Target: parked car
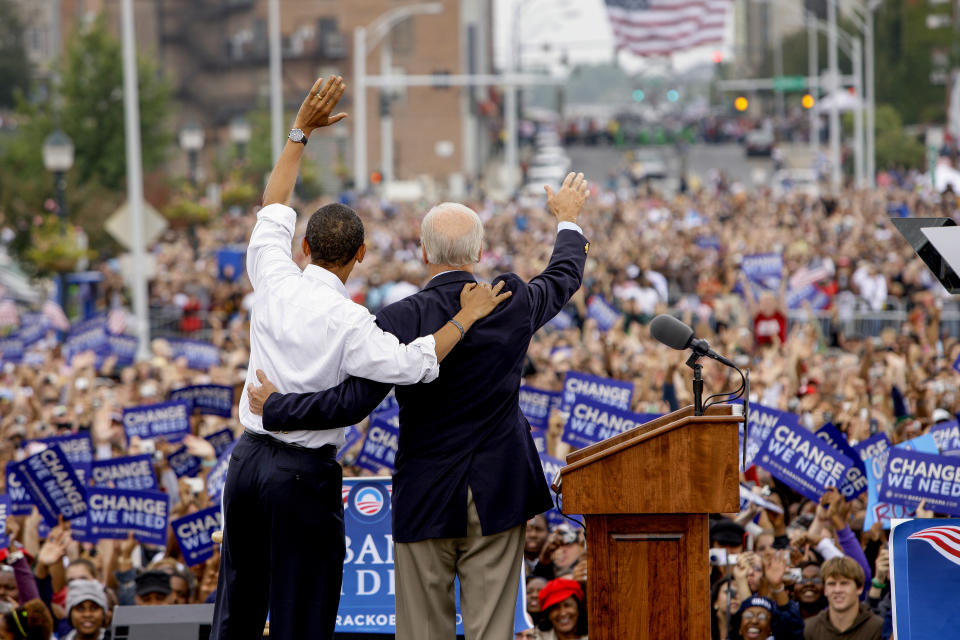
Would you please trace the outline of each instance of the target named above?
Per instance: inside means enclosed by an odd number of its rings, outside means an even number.
[[[746,152],[747,156],[771,156],[775,140],[772,132],[762,129],[757,129],[746,133],[745,140]]]

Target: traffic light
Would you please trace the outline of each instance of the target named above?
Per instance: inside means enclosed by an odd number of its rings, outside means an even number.
[[[811,109],[815,104],[815,99],[812,95],[808,93],[802,97],[802,105],[804,109]]]
[[[677,102],[679,98],[679,91],[672,89],[667,92],[666,97],[669,102]]]
[[[734,105],[735,109],[739,112],[743,112],[747,110],[749,106],[749,102],[747,98],[743,96],[739,96],[734,100]]]
[[[632,97],[635,102],[642,102],[645,97],[645,92],[641,89],[637,89],[632,92]]]

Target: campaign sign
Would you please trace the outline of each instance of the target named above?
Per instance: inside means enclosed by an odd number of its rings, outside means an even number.
[[[361,451],[355,462],[356,465],[372,471],[377,471],[384,467],[393,470],[398,445],[399,433],[399,408],[380,412],[372,416]]]
[[[894,447],[904,449],[911,451],[936,455],[940,453],[937,443],[932,434],[928,432],[922,435],[903,442]]]
[[[91,464],[90,477],[94,486],[101,487],[135,490],[157,489],[157,483],[152,461],[152,456],[147,454],[133,456],[121,457],[95,461]]]
[[[880,497],[887,502],[915,508],[922,499],[926,501],[926,508],[935,512],[953,515],[960,515],[960,462],[952,457],[928,454],[895,447],[890,452],[880,489]]]
[[[16,463],[8,463],[6,471],[6,481],[7,493],[11,502],[13,515],[29,515],[32,511],[35,505],[31,495],[24,484],[24,481]]]
[[[749,408],[748,436],[746,446],[746,469],[752,465],[758,453],[768,439],[774,428],[780,425],[787,425],[791,428],[799,426],[799,417],[795,414],[779,410],[752,402]],[[733,404],[743,404],[741,400]],[[743,429],[742,421],[739,429]]]
[[[956,605],[960,596],[960,519],[917,519],[897,523],[891,533],[890,551],[891,585],[891,601],[893,609],[893,628],[896,637],[914,640],[937,640],[956,637],[960,624],[960,609]]]
[[[852,460],[853,464],[848,470],[838,488],[840,492],[848,501],[867,490],[867,482],[864,464],[857,451],[850,446],[844,434],[832,424],[827,422],[814,435],[824,440],[836,449]]]
[[[49,319],[42,314],[27,314],[25,313],[20,315],[20,327],[16,333],[16,337],[23,343],[24,348],[28,348],[43,339],[46,335],[50,328]]]
[[[216,252],[219,279],[230,282],[234,282],[243,275],[245,268],[245,246],[241,245],[232,245],[220,249]]]
[[[545,453],[540,453],[540,459],[548,488],[555,481],[559,480],[559,473],[562,468],[566,466],[565,462],[551,456]],[[551,529],[562,523],[574,524],[567,520],[554,506],[544,514]],[[551,488],[550,493],[551,497],[558,501],[562,508],[562,494],[558,498]]]
[[[206,480],[207,493],[209,498],[214,502],[218,501],[225,485],[228,468],[232,451],[236,443],[234,442],[220,455],[215,465],[207,475]]]
[[[234,441],[234,438],[232,430],[228,428],[205,437],[204,439],[212,445],[214,449],[216,457],[220,457],[224,451],[226,451]]]
[[[17,337],[11,336],[4,338],[0,338],[0,361],[16,364],[21,363],[24,355],[25,347],[23,342]]]
[[[600,377],[578,372],[569,371],[565,376],[563,384],[563,394],[561,410],[568,413],[576,400],[586,398],[614,408],[626,411],[630,410],[634,384],[630,381],[624,381]]]
[[[744,255],[740,266],[743,274],[755,285],[768,289],[776,289],[780,286],[783,268],[783,258],[781,254],[773,253]]]
[[[169,342],[175,359],[182,358],[186,358],[189,369],[203,370],[205,371],[220,364],[220,359],[219,349],[214,345],[205,342],[192,340],[172,340]]]
[[[64,350],[68,361],[76,355],[87,351],[91,351],[102,354],[109,350],[106,327],[106,316],[97,316],[72,327],[64,346]]]
[[[891,446],[889,438],[884,433],[878,433],[873,435],[869,438],[854,445],[853,448],[858,454],[860,458],[865,464],[865,471],[867,465],[866,463],[868,459],[878,456],[886,452]]]
[[[18,464],[24,485],[30,493],[40,513],[49,526],[55,526],[61,513],[67,521],[86,515],[87,510],[85,490],[64,453],[59,447],[51,447],[27,458]]]
[[[547,429],[551,409],[561,394],[524,385],[519,388],[519,399],[520,409],[533,429]]]
[[[616,323],[619,319],[621,314],[614,306],[607,302],[602,295],[597,294],[590,297],[587,307],[587,316],[595,321],[599,329],[604,332],[609,331]]]
[[[163,437],[168,441],[174,443],[179,442],[186,435],[190,433],[190,404],[181,401],[123,408],[122,421],[128,439],[136,437],[143,439]]]
[[[854,463],[851,459],[802,427],[782,424],[776,426],[758,453],[757,463],[786,484],[809,499],[818,501],[827,488],[839,486]]]
[[[571,328],[575,324],[574,317],[569,313],[567,311],[561,310],[545,325],[546,328],[555,330],[564,331]]]
[[[805,303],[810,305],[811,309],[818,310],[826,309],[830,302],[829,297],[821,290],[812,284],[807,284],[802,287],[789,290],[786,295],[786,301],[788,309],[800,309],[804,307]]]
[[[192,476],[199,472],[202,466],[201,459],[189,453],[185,445],[180,447],[167,456],[167,461],[177,477]]]
[[[40,439],[36,440],[50,447],[59,446],[72,466],[82,484],[86,485],[90,467],[94,457],[94,451],[90,436],[85,432]]]
[[[392,387],[388,394],[380,403],[372,413],[377,413],[388,410],[393,409],[398,407],[398,403],[395,395],[395,391]]]
[[[932,436],[941,454],[949,456],[960,456],[960,423],[956,420],[946,421],[933,426],[928,433]]]
[[[6,526],[7,518],[13,515],[12,512],[12,506],[10,497],[5,494],[0,494],[0,547],[5,548],[9,547],[9,539],[6,532],[7,530]]]
[[[345,444],[338,450],[336,457],[337,461],[342,461],[347,451],[357,443],[364,435],[356,426],[349,426],[345,428]]]
[[[202,414],[216,415],[229,418],[232,414],[233,404],[233,387],[222,385],[207,384],[209,385],[196,385],[175,390],[170,393],[170,401],[181,401],[188,402],[194,410]]]
[[[639,414],[628,411],[619,410],[588,398],[578,398],[570,409],[569,416],[561,440],[574,446],[581,448],[606,439],[643,424],[660,416],[653,414]]]
[[[107,338],[110,354],[116,358],[116,366],[121,367],[128,367],[134,364],[136,358],[136,354],[139,342],[137,337],[133,336],[108,334]]]
[[[959,373],[960,373],[960,355],[958,355],[958,356],[953,363],[952,368]]]
[[[125,539],[132,531],[139,542],[148,544],[165,545],[167,541],[166,534],[169,517],[169,496],[163,492],[149,490],[145,491],[91,487],[88,491],[87,502],[89,509],[87,516],[87,535],[89,540],[112,539]]]
[[[221,530],[221,517],[220,506],[216,505],[193,513],[173,521],[171,525],[187,566],[195,566],[203,563],[213,555],[215,545],[210,536],[216,531]]]
[[[881,452],[864,460],[865,468],[868,484],[866,513],[864,522],[863,530],[867,530],[873,526],[875,522],[879,521],[883,529],[890,530],[892,520],[912,517],[915,510],[896,504],[881,502],[879,489],[885,471],[890,449],[881,447],[890,442],[884,436],[884,440],[878,440],[870,446],[874,451],[880,448]]]
[[[530,432],[532,438],[536,449],[538,453],[545,453],[547,449],[546,446],[546,439],[547,429],[539,429],[533,428]]]

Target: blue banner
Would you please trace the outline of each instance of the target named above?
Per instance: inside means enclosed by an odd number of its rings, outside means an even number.
[[[246,247],[243,245],[231,245],[220,249],[216,252],[219,279],[229,282],[235,282],[245,273],[245,257]]]
[[[98,316],[87,320],[72,327],[63,348],[65,359],[69,362],[75,355],[88,351],[92,351],[98,354],[98,362],[111,351],[107,335],[105,316]]]
[[[399,409],[395,408],[375,414],[371,418],[361,452],[355,461],[356,465],[375,472],[383,468],[393,470],[398,445],[399,431]]]
[[[222,385],[208,384],[206,385],[196,385],[175,390],[170,393],[170,401],[183,401],[189,403],[194,410],[201,414],[216,415],[229,418],[232,414],[233,404],[233,387]]]
[[[766,289],[773,290],[779,289],[782,278],[783,266],[783,258],[781,254],[773,253],[744,255],[741,264],[741,269],[743,273],[754,286],[759,286]]]
[[[643,424],[660,416],[653,414],[639,414],[628,411],[619,410],[588,398],[578,398],[571,408],[568,419],[563,432],[561,440],[576,447],[581,448],[606,439]]]
[[[202,466],[201,459],[189,453],[186,446],[182,445],[170,454],[167,459],[169,465],[178,478],[188,476],[192,476],[199,472]]]
[[[171,340],[169,343],[173,352],[174,359],[186,358],[187,364],[190,369],[201,370],[205,371],[220,364],[220,358],[219,349],[214,345],[205,342],[192,340]]]
[[[798,289],[792,289],[787,292],[786,297],[786,301],[788,309],[802,309],[807,302],[813,310],[821,310],[826,308],[830,303],[829,297],[821,290],[812,284],[808,284]]]
[[[0,362],[17,364],[21,363],[24,355],[25,346],[22,340],[14,336],[0,338]]]
[[[551,456],[545,453],[540,453],[540,459],[548,487],[550,487],[559,477],[560,470],[565,466],[565,462]],[[550,526],[551,530],[560,524],[565,523],[573,524],[562,515],[555,506],[544,514]],[[556,501],[558,498],[551,487],[550,492],[551,497]],[[562,507],[562,495],[561,493],[560,504]]]
[[[941,454],[949,456],[960,456],[960,423],[956,420],[946,421],[932,426],[929,433],[933,438]]]
[[[848,501],[867,490],[867,481],[864,464],[858,452],[850,446],[845,435],[831,423],[827,422],[814,435],[824,440],[836,449],[852,460],[853,464],[848,470],[846,475],[840,484],[839,491]]]
[[[6,483],[7,493],[11,502],[13,515],[29,515],[32,511],[35,505],[32,497],[25,485],[22,474],[19,471],[17,463],[8,463],[6,470]]]
[[[234,442],[220,455],[215,465],[207,475],[206,482],[207,496],[214,502],[218,501],[225,485],[228,468],[232,451],[236,443]]]
[[[16,337],[21,340],[26,349],[43,339],[47,334],[50,329],[50,323],[48,318],[44,315],[40,313],[24,313],[20,315],[20,327],[16,333]]]
[[[166,535],[169,518],[169,497],[164,493],[157,491],[144,491],[91,487],[88,491],[87,503],[89,507],[87,522],[88,540],[113,539],[125,539],[131,531],[140,543],[165,546],[167,541]]]
[[[544,390],[528,386],[521,386],[519,392],[519,407],[533,429],[547,429],[551,409],[560,404],[561,398],[561,393]]]
[[[869,458],[873,458],[886,452],[891,446],[889,439],[884,433],[878,433],[871,436],[867,439],[856,444],[853,448],[859,455],[861,460],[864,461],[866,468],[866,462]]]
[[[388,410],[393,409],[398,407],[398,403],[395,395],[395,391],[392,387],[388,394],[380,403],[372,413],[377,413]]]
[[[890,529],[892,520],[912,517],[914,510],[900,505],[887,503],[880,500],[879,487],[884,474],[889,453],[889,448],[883,448],[884,443],[889,444],[885,439],[871,444],[871,450],[881,450],[877,454],[864,460],[867,480],[868,480],[867,505],[863,530],[868,530],[879,520],[883,529]],[[861,450],[862,455],[866,450]]]
[[[0,494],[0,548],[7,548],[9,545],[9,539],[6,532],[7,528],[6,526],[8,517],[12,516],[12,506],[10,497],[5,494]]]
[[[599,403],[618,409],[626,411],[630,411],[633,392],[633,382],[611,379],[573,371],[569,371],[565,376],[563,384],[562,411],[567,412],[577,400],[585,398],[594,400]]]
[[[94,458],[94,452],[91,439],[87,432],[78,433],[35,440],[44,444],[48,447],[59,446],[74,469],[82,485],[86,486],[89,475],[90,466]]]
[[[186,564],[190,566],[195,566],[203,563],[213,555],[215,543],[211,540],[211,535],[222,528],[220,506],[216,505],[193,513],[173,521],[171,525]]]
[[[953,457],[927,454],[896,447],[890,451],[880,490],[880,497],[887,502],[915,508],[922,499],[926,501],[926,508],[935,512],[953,515],[960,515],[960,461]]]
[[[66,457],[59,447],[51,447],[28,458],[17,464],[24,486],[31,494],[32,500],[48,525],[53,526],[57,524],[59,515],[63,515],[66,520],[72,520],[83,517],[87,511],[85,489]]]
[[[574,326],[575,322],[574,316],[564,310],[560,310],[545,326],[545,328],[553,330],[564,331]]]
[[[177,443],[186,435],[190,433],[190,406],[185,402],[168,402],[155,404],[123,408],[122,421],[128,439],[135,437],[146,439],[164,437],[168,442]]]
[[[216,457],[218,458],[233,444],[234,440],[233,431],[228,428],[207,436],[204,439],[212,445],[214,449]]]
[[[784,483],[811,500],[818,501],[828,487],[838,487],[854,463],[851,459],[834,448],[824,440],[813,435],[803,427],[781,424],[775,427],[759,451],[756,462]]]
[[[116,367],[125,367],[132,366],[135,362],[139,341],[137,337],[133,336],[108,334],[107,338],[110,354],[116,358]]]
[[[597,294],[590,297],[587,307],[587,316],[595,321],[599,329],[604,332],[609,331],[616,323],[620,318],[621,314],[614,306],[607,302],[602,295]]]
[[[347,451],[357,443],[362,438],[364,434],[355,426],[348,426],[345,430],[345,444],[341,447],[337,453],[336,458],[338,461],[342,461]]]
[[[896,638],[915,640],[937,640],[956,637],[960,624],[960,609],[956,605],[960,597],[960,519],[918,519],[907,522],[898,523],[891,533],[890,546],[890,557],[893,616],[893,630]]]
[[[546,452],[546,439],[547,429],[535,429],[531,429],[531,435],[537,452],[541,454]]]
[[[91,464],[90,477],[94,485],[98,487],[138,490],[158,489],[151,455],[147,454],[132,456],[120,457],[95,461]]]
[[[749,468],[755,461],[756,456],[767,440],[775,427],[782,424],[792,427],[799,427],[799,417],[795,414],[751,402],[749,410],[748,436],[746,446],[746,467]],[[741,400],[733,404],[743,404]],[[743,422],[739,428],[743,430]]]

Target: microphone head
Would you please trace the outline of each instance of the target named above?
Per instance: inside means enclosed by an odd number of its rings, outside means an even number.
[[[673,316],[666,314],[662,314],[655,317],[650,324],[650,332],[651,336],[660,342],[673,349],[682,350],[688,348],[694,335],[693,329]]]

